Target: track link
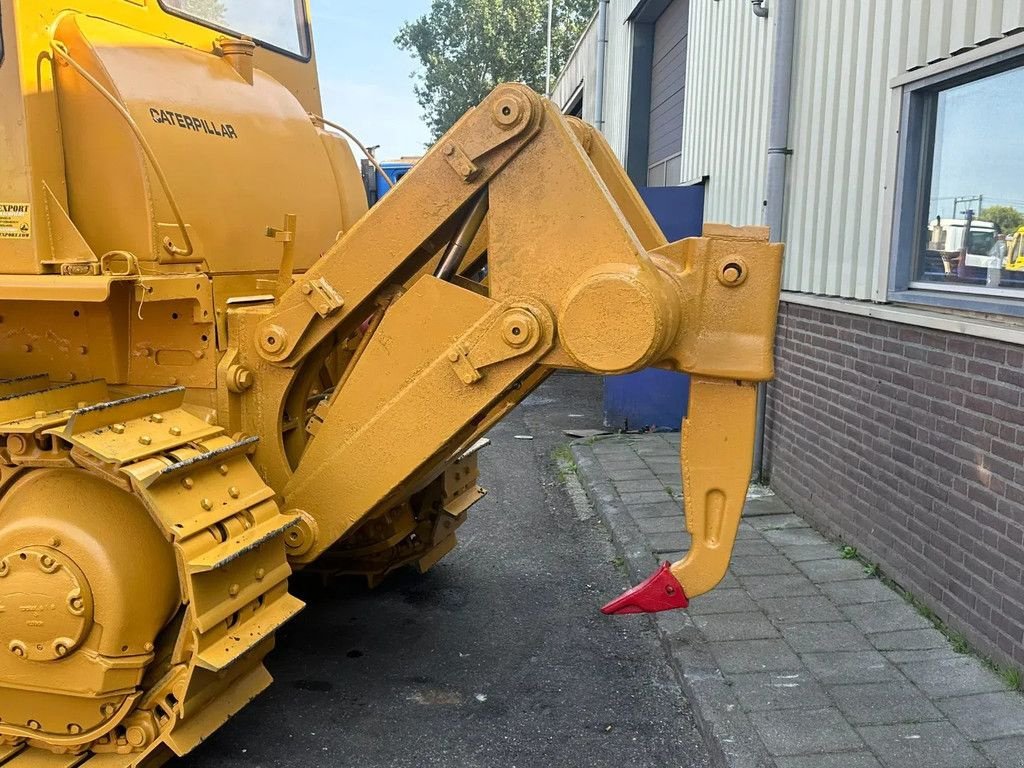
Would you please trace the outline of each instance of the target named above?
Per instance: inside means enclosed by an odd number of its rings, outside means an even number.
[[[289,591],[285,537],[298,518],[281,513],[273,494],[248,459],[258,439],[237,440],[183,408],[184,388],[178,387],[112,400],[103,381],[51,386],[38,376],[0,381],[0,435],[6,438],[11,464],[33,467],[68,461],[126,489],[141,500],[175,552],[183,606],[161,646],[154,649],[155,671],[132,712],[123,721],[91,741],[66,750],[78,754],[55,754],[46,740],[0,729],[0,765],[4,768],[139,768],[161,764],[173,755],[185,755],[271,683],[262,661],[273,645],[274,632],[304,606]]]

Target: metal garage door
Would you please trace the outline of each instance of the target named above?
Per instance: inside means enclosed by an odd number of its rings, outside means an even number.
[[[681,151],[687,53],[689,0],[673,0],[655,23],[652,75],[648,171],[648,184],[653,187],[680,184]]]

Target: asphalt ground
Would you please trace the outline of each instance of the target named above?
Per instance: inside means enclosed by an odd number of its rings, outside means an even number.
[[[489,434],[493,444],[480,454],[481,481],[491,492],[471,510],[456,550],[425,576],[403,571],[372,592],[352,582],[328,588],[300,581],[296,590],[309,606],[278,635],[278,646],[267,663],[277,682],[177,768],[230,768],[234,766],[513,768],[564,766],[631,768],[707,767],[708,754],[648,616],[604,617],[597,609],[628,586],[606,532],[596,517],[574,506],[559,475],[553,452],[568,441],[562,429],[600,426],[601,382],[581,374],[557,374]]]

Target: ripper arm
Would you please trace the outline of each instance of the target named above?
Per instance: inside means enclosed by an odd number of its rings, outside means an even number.
[[[292,286],[254,327],[254,344],[267,365],[296,368],[328,339],[349,336],[380,307],[382,292],[390,292],[387,308],[326,408],[321,409],[316,434],[286,486],[284,500],[308,521],[302,546],[292,554],[299,563],[312,561],[374,510],[395,501],[503,415],[555,368],[576,368],[601,374],[618,374],[655,366],[692,375],[689,415],[683,426],[682,450],[686,524],[692,536],[691,552],[672,567],[667,608],[685,604],[685,597],[708,591],[721,579],[727,567],[749,480],[753,441],[756,382],[770,378],[782,247],[768,244],[762,231],[709,226],[705,237],[668,243],[601,136],[522,86],[505,85],[466,115],[379,204]],[[458,268],[466,251],[486,252],[487,280],[475,285]],[[642,610],[658,585],[618,606],[619,611]]]

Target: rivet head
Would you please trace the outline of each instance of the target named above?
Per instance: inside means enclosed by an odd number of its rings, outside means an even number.
[[[148,446],[152,444],[152,438],[148,435],[141,435],[138,440],[141,445]]]
[[[118,423],[111,425],[111,431],[117,434],[122,434],[126,431],[126,426],[122,423]]]
[[[229,496],[234,499],[238,499],[240,495],[240,491],[237,487],[233,486],[228,489]]]
[[[206,497],[201,500],[201,506],[205,511],[209,511],[212,509],[213,505],[212,501]]]

